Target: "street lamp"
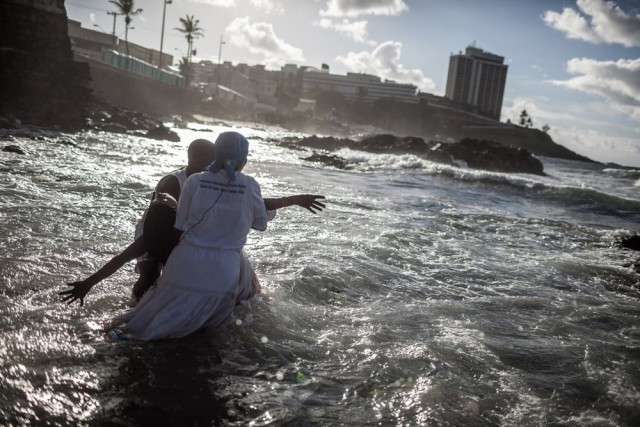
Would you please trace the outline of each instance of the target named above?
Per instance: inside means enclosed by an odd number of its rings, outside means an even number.
[[[222,47],[225,43],[223,39],[223,34],[221,34],[220,39],[219,46],[218,65],[216,71],[216,94],[218,94],[219,90],[220,73],[221,63],[221,57]]]
[[[166,9],[166,5],[172,3],[172,0],[163,0],[163,14],[162,21],[161,38],[160,47],[159,60],[159,64],[158,68],[162,70],[162,66],[163,42],[164,33],[165,21]]]
[[[220,37],[219,50],[218,61],[218,65],[220,65],[221,61],[221,59],[222,45],[226,44],[223,40],[223,33]]]
[[[133,27],[128,27],[128,29],[129,31],[134,30],[137,28],[135,27],[131,26]],[[124,32],[118,35],[118,37],[122,37],[122,35],[124,35],[126,31],[126,29]]]
[[[115,12],[108,12],[106,13],[113,16],[113,21],[112,40],[112,50],[115,50],[115,45],[116,37],[115,39],[116,21],[116,17],[122,14]]]

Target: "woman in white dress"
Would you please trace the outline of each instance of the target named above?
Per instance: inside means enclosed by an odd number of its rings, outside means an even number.
[[[116,318],[112,325],[125,324],[126,332],[142,340],[148,340],[183,337],[202,328],[219,326],[229,319],[237,302],[252,296],[256,292],[251,287],[252,269],[241,253],[251,228],[266,231],[268,218],[260,188],[255,179],[241,172],[247,161],[248,141],[238,132],[223,132],[215,142],[215,161],[209,166],[208,171],[191,175],[184,185],[178,205],[175,226],[182,234],[179,244],[173,249],[156,287],[150,290],[132,311]]]

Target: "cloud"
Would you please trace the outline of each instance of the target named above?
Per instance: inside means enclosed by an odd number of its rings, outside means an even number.
[[[562,12],[546,11],[542,18],[548,26],[566,33],[569,38],[581,40],[597,44],[603,43],[612,44],[617,43],[627,47],[635,47],[640,46],[640,13],[633,15],[625,12],[613,2],[601,0],[577,0],[578,11],[571,8],[564,8]]]
[[[520,119],[520,114],[525,109],[532,120],[535,128],[540,128],[546,124],[553,123],[560,120],[565,121],[573,121],[574,117],[566,113],[559,114],[547,111],[538,106],[535,99],[521,98],[516,98],[511,101],[511,105],[503,105],[501,117],[505,122],[508,118],[513,123],[518,124]]]
[[[352,22],[347,19],[342,20],[342,22],[335,22],[329,19],[323,18],[313,24],[317,26],[335,31],[346,36],[352,40],[357,42],[370,43],[376,43],[368,40],[368,36],[367,28],[368,22],[366,21],[354,21]]]
[[[540,129],[546,124],[550,126],[549,134],[555,142],[577,153],[597,161],[618,163],[624,165],[631,165],[640,166],[640,142],[637,137],[638,132],[631,129],[617,126],[609,122],[597,122],[577,115],[573,115],[563,110],[561,113],[547,110],[537,103],[538,99],[522,98],[517,98],[511,101],[511,105],[503,107],[502,114],[503,120],[509,119],[514,123],[518,124],[521,111],[526,110],[533,121],[534,127]],[[597,127],[606,127],[610,126],[609,133],[593,130]]]
[[[327,0],[327,9],[320,12],[321,16],[348,17],[355,17],[361,15],[397,15],[409,9],[403,0]]]
[[[214,6],[221,7],[231,7],[235,6],[235,0],[190,0],[191,2],[202,3]]]
[[[629,115],[635,119],[640,120],[640,58],[633,60],[622,59],[615,61],[601,61],[585,58],[572,58],[567,65],[567,72],[580,75],[564,81],[552,80],[553,84],[588,93],[597,95],[602,97],[617,110]]]
[[[251,0],[251,4],[258,9],[264,10],[266,13],[283,14],[284,12],[284,7],[282,3],[278,1],[272,0]]]
[[[631,166],[640,167],[640,142],[633,138],[608,135],[589,129],[573,127],[569,128],[559,127],[552,127],[549,133],[554,140],[569,149],[596,161],[605,162],[611,162],[627,166]]]
[[[239,47],[247,48],[250,52],[263,55],[265,58],[263,63],[271,69],[289,62],[301,62],[305,61],[303,54],[301,49],[292,46],[276,36],[273,26],[269,23],[251,23],[249,17],[237,18],[226,28],[225,32],[230,42]]]
[[[335,58],[342,63],[351,71],[376,75],[382,78],[396,81],[400,83],[411,83],[416,85],[420,89],[424,91],[429,91],[435,89],[435,83],[430,79],[424,76],[422,71],[418,69],[408,69],[396,62],[400,59],[402,44],[398,42],[388,41],[379,45],[371,52],[362,51],[358,53],[350,52],[345,57],[341,56]]]

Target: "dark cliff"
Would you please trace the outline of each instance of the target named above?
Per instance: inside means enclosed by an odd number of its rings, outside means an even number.
[[[89,66],[84,63],[74,62],[67,30],[67,17],[63,0],[3,0],[0,11],[0,117],[6,119],[17,119],[26,124],[76,129],[82,127],[92,98]]]

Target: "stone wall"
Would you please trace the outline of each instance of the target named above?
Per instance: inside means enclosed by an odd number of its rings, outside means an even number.
[[[90,85],[90,72],[87,63],[74,62],[67,30],[67,17],[63,0],[2,0],[0,11],[0,116],[16,118],[25,124],[59,127],[66,129],[77,129],[83,125],[92,96]]]
[[[162,117],[186,111],[197,111],[201,102],[202,94],[197,91],[165,83],[125,71],[106,63],[85,57],[78,57],[76,60],[86,62],[90,67],[92,80],[91,85],[96,99],[103,100],[114,106]]]

